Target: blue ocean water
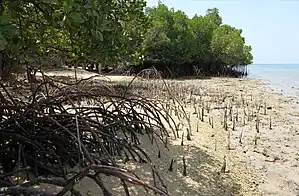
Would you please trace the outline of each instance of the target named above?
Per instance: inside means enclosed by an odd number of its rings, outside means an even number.
[[[272,89],[276,90],[274,91],[282,92],[284,95],[289,96],[299,97],[299,64],[254,64],[248,66],[248,71],[249,75],[247,76],[250,78],[256,78],[266,80]]]

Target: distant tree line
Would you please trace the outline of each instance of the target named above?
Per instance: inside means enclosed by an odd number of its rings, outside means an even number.
[[[208,9],[204,16],[196,15],[192,18],[188,18],[186,14],[180,10],[176,11],[160,2],[154,7],[146,7],[145,0],[45,0],[0,0],[0,77],[3,78],[15,68],[36,65],[40,66],[83,65],[89,64],[94,65],[101,63],[103,68],[110,66],[117,68],[119,64],[125,62],[129,64],[132,72],[136,72],[153,66],[166,76],[171,77],[202,75],[221,75],[231,70],[239,70],[246,65],[252,63],[251,47],[245,44],[245,39],[241,36],[242,30],[222,23],[222,19],[217,8]]]
[[[150,22],[150,27],[146,33],[142,45],[144,52],[144,60],[142,63],[143,68],[149,67],[155,65],[156,68],[164,73],[168,73],[172,76],[185,76],[197,74],[204,75],[242,74],[245,73],[244,66],[252,63],[251,47],[245,44],[245,38],[241,36],[242,30],[226,24],[222,24],[222,19],[217,8],[208,9],[203,17],[196,15],[190,19],[183,11],[170,9],[161,2],[155,7],[145,9]]]

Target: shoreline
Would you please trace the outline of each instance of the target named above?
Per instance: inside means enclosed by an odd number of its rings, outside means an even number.
[[[181,146],[181,139],[170,139],[169,144],[170,151],[161,148],[161,158],[158,158],[156,148],[149,146],[148,142],[144,141],[143,145],[149,153],[169,191],[169,195],[246,195],[250,196],[259,195],[277,195],[293,196],[299,192],[299,154],[297,150],[299,146],[299,109],[295,104],[297,100],[292,100],[280,93],[274,92],[264,80],[251,78],[212,78],[210,79],[180,80],[167,80],[172,86],[173,90],[183,91],[198,90],[203,92],[204,108],[209,107],[210,112],[204,114],[204,122],[199,121],[191,103],[185,103],[185,110],[189,113],[192,130],[191,141],[184,140],[184,146]],[[132,163],[125,166],[136,172],[140,178],[152,183],[150,176],[151,171],[148,166]],[[223,110],[218,109],[231,103],[233,105],[232,120],[227,120],[228,130],[223,129]],[[83,182],[77,186],[90,195],[98,195],[99,189],[88,181]],[[107,179],[114,191],[119,195],[123,194],[120,183]],[[107,76],[111,81],[120,82],[129,82],[130,78],[123,76]],[[143,188],[130,186],[133,195],[146,194]],[[187,176],[182,176],[182,159],[183,155],[187,163]],[[174,160],[174,172],[168,172],[169,165],[172,159]],[[257,115],[259,123],[259,132],[256,131]],[[185,132],[186,126],[180,129],[180,135]],[[212,117],[214,123],[212,127],[209,122]],[[81,77],[91,76],[82,72]],[[198,95],[193,95],[194,99],[199,100]],[[225,171],[221,172],[225,162]],[[269,125],[271,115],[271,130]],[[151,81],[141,80],[146,83]],[[159,87],[160,84],[154,84]],[[225,101],[221,101],[224,97]]]
[[[265,116],[260,114],[260,128],[259,133],[255,134],[255,122],[250,122],[246,125],[236,126],[235,130],[243,129],[242,144],[237,141],[239,138],[239,133],[232,131],[232,142],[239,156],[232,159],[238,159],[232,162],[241,162],[243,163],[256,173],[261,180],[257,183],[257,188],[265,195],[297,195],[299,188],[299,172],[297,155],[299,155],[296,151],[299,147],[298,143],[299,139],[298,124],[299,126],[299,111],[297,99],[286,96],[282,93],[275,92],[263,79],[244,78],[246,79],[228,79],[231,87],[238,88],[233,92],[240,91],[250,93],[259,101],[267,102],[267,107],[272,107]],[[271,115],[272,121],[272,128],[269,127],[269,115]],[[218,82],[223,84],[226,79],[218,78]],[[253,144],[256,137],[257,143],[253,148]],[[233,155],[237,155],[232,150]]]
[[[211,114],[206,114],[205,122],[199,123],[200,130],[198,135],[196,133],[188,143],[204,149],[211,155],[221,162],[224,156],[226,156],[226,166],[228,170],[228,175],[241,186],[239,195],[280,195],[291,196],[296,195],[299,191],[299,160],[297,151],[299,148],[299,109],[294,98],[288,97],[281,93],[275,92],[263,79],[243,78],[210,78],[212,79],[178,81],[186,86],[196,86],[201,88],[209,94],[218,93],[231,98],[226,104],[232,103],[235,107],[232,117],[233,119],[239,114],[238,120],[228,120],[228,131],[223,130],[223,112],[217,110]],[[211,128],[207,121],[209,116],[213,116],[218,119],[213,128]],[[247,115],[242,116],[242,100],[245,100],[245,108]],[[191,120],[195,128],[197,119],[195,115],[192,115]],[[215,141],[217,137],[217,150],[214,151]],[[226,141],[229,143],[230,149],[227,149]],[[192,110],[192,106],[189,106],[189,110]],[[249,118],[251,111],[253,115]],[[257,132],[257,121],[259,127]],[[231,136],[226,140],[228,134]],[[240,136],[242,140],[240,143]]]

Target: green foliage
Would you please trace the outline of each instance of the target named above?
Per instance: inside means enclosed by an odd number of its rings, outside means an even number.
[[[244,53],[243,49],[244,47],[244,43],[242,38],[240,34],[240,30],[237,29],[228,25],[222,25],[213,31],[213,34],[211,42],[211,47],[213,55],[217,60],[218,61],[225,63],[225,65],[239,65],[239,64],[244,62]]]
[[[106,66],[121,62],[128,62],[132,64],[139,64],[146,61],[158,62],[162,65],[172,64],[172,70],[180,70],[185,69],[186,64],[194,66],[206,73],[217,70],[228,65],[243,65],[252,63],[251,47],[246,45],[241,35],[242,31],[226,24],[222,24],[222,19],[217,8],[208,9],[205,15],[189,18],[183,11],[171,9],[159,1],[156,7],[146,8],[145,0],[37,0],[1,0],[0,5],[0,55],[12,59],[16,59],[26,62],[40,64],[53,64],[52,59],[56,58],[64,60],[67,64],[86,63],[101,63]],[[4,64],[0,61],[0,67]]]
[[[211,58],[210,48],[210,44],[214,29],[217,28],[216,24],[206,17],[202,16],[197,16],[197,15],[190,19],[190,25],[193,36],[194,36],[192,45],[193,47],[193,57],[196,61],[203,62],[209,62]]]
[[[243,52],[244,50],[244,52],[243,56],[244,54],[243,60],[244,60],[243,64],[248,65],[248,64],[252,64],[253,63],[252,59],[253,61],[253,57],[251,53],[252,49],[252,47],[248,45],[244,45]]]
[[[206,15],[205,17],[207,18],[213,23],[218,26],[220,26],[222,23],[222,19],[220,15],[219,14],[219,10],[216,8],[211,8],[213,9],[209,9],[206,11]]]
[[[188,23],[189,19],[185,13],[181,11],[176,11],[176,12],[172,9],[168,9],[164,4],[160,3],[158,6],[150,9],[147,12],[151,21],[151,26],[147,32],[145,37],[144,44],[146,59],[156,60],[160,60],[164,62],[174,62],[172,61],[183,63],[187,59],[191,59],[191,48],[188,47],[192,44],[192,34]]]
[[[127,60],[133,61],[139,58],[142,40],[142,38],[147,28],[147,19],[144,13],[145,1],[141,0],[130,1],[126,0],[121,1],[111,0],[36,0],[29,1],[22,0],[1,0],[0,41],[0,50],[16,54],[20,57],[25,54],[27,61],[32,56],[34,61],[37,56],[44,57],[58,56],[66,59],[70,61],[79,60],[74,57],[81,55],[81,59],[94,62],[111,63]]]
[[[245,45],[244,39],[241,35],[242,31],[226,24],[222,24],[222,19],[217,8],[208,9],[204,16],[200,16],[196,15],[189,19],[186,14],[180,10],[175,11],[160,2],[157,6],[147,9],[146,13],[151,21],[151,25],[146,34],[143,46],[145,53],[145,59],[148,61],[164,63],[169,65],[163,65],[171,69],[180,71],[193,69],[194,67],[207,74],[214,72],[218,72],[227,67],[231,67],[249,64],[252,63],[251,47]]]

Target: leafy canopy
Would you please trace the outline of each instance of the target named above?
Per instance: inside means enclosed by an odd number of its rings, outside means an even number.
[[[172,64],[181,67],[186,64],[191,64],[199,69],[216,71],[222,67],[229,65],[235,66],[248,64],[252,63],[251,47],[246,45],[240,29],[222,23],[222,19],[217,8],[208,9],[203,16],[196,15],[190,18],[182,11],[169,8],[160,1],[157,6],[146,8],[146,0],[14,0],[1,0],[0,5],[0,55],[10,59],[16,59],[28,62],[51,64],[54,58],[63,60],[67,63],[101,63],[105,65],[110,65],[121,62],[127,62],[137,65],[145,61],[158,62],[166,64]],[[0,62],[0,67],[4,64]]]
[[[146,34],[143,44],[145,55],[145,59],[156,62],[166,62],[172,64],[180,64],[178,65],[194,63],[196,67],[206,69],[208,70],[214,67],[218,68],[223,67],[228,65],[233,66],[237,66],[251,63],[253,58],[251,54],[251,47],[246,45],[245,44],[245,39],[241,36],[242,30],[238,29],[227,24],[222,24],[222,19],[217,8],[208,9],[205,15],[201,16],[196,15],[190,18],[183,12],[179,10],[170,9],[165,5],[160,2],[157,6],[147,9],[146,13],[151,21],[151,25]]]
[[[32,0],[4,0],[0,3],[1,8],[0,33],[0,51],[10,52],[11,54],[26,55],[32,54],[40,56],[50,56],[52,55],[64,57],[71,59],[75,56],[80,55],[91,61],[113,62],[122,59],[134,59],[140,48],[141,40],[147,25],[147,19],[144,13],[144,8],[146,4],[144,0],[124,0],[120,1],[114,0]]]

